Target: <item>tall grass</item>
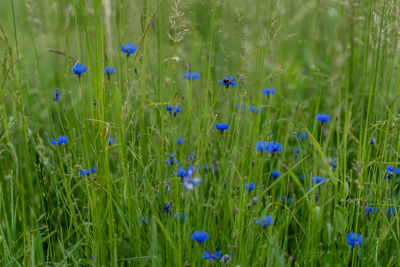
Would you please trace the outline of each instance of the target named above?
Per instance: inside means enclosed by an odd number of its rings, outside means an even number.
[[[369,266],[400,266],[398,177],[387,178],[387,166],[398,166],[400,154],[399,124],[399,0],[241,1],[198,0],[88,1],[4,0],[0,2],[0,266],[202,266],[209,263],[202,257],[205,250],[229,255],[231,266]],[[173,151],[183,168],[195,166],[202,183],[192,191],[184,190],[180,178],[176,177],[177,162],[171,167],[165,162]],[[254,144],[259,140],[276,141],[283,145],[283,151],[275,155],[255,151]],[[202,246],[191,240],[191,234],[198,229],[208,232],[210,237]],[[362,235],[363,244],[352,249],[345,238],[350,231]],[[133,42],[139,50],[128,57],[120,51],[120,44]],[[274,223],[264,229],[254,221],[265,215],[273,216]],[[226,88],[217,82],[230,75],[235,76],[238,86]],[[70,69],[77,63],[84,64],[88,70],[79,79]],[[51,145],[50,137],[68,136],[69,142],[63,146]],[[190,69],[200,73],[200,80],[185,80],[182,74]],[[169,115],[164,107],[176,104],[183,108],[175,117]],[[314,118],[319,113],[331,114],[332,120],[322,125]],[[93,167],[98,170],[87,177],[79,177],[79,170]],[[116,72],[109,81],[104,72],[105,66],[115,66]],[[228,123],[230,128],[222,134],[215,128],[215,123]],[[326,177],[326,184],[316,184],[312,179],[315,175]],[[52,101],[54,89],[60,89],[62,101]],[[276,93],[268,97],[262,93],[262,88],[275,88]],[[280,201],[279,195],[294,198],[291,204]],[[173,216],[180,212],[187,214],[184,223]],[[262,113],[249,112],[249,106],[262,107]],[[251,192],[243,188],[250,181],[257,187]],[[364,213],[368,205],[378,209],[370,214]],[[281,173],[275,180],[270,174],[275,169]],[[386,214],[388,207],[395,207],[395,215]],[[185,138],[182,144],[175,143],[178,137]],[[187,159],[192,152],[197,156],[194,160]],[[162,208],[169,203],[169,215]],[[307,132],[308,139],[297,138]],[[116,138],[109,146],[108,137]]]

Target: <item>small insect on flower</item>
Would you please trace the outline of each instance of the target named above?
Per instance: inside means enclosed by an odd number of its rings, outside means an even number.
[[[373,206],[366,206],[365,209],[365,217],[373,213],[378,211],[378,208],[374,208]]]
[[[216,126],[215,124],[217,131],[218,129],[221,133],[221,134],[225,133],[223,132],[229,128],[229,125],[224,123],[216,123]]]
[[[323,113],[322,114],[318,114],[316,115],[316,119],[322,123],[320,124],[323,124],[330,121],[331,120],[331,116]]]
[[[185,222],[186,218],[186,214],[182,212],[177,212],[179,213],[175,213],[174,218],[177,222],[178,222],[178,221],[182,223]]]
[[[110,146],[115,142],[115,138],[108,136],[107,139],[108,145]]]
[[[275,88],[270,88],[272,89],[266,88],[264,88],[262,92],[263,92],[263,94],[268,96],[269,97],[270,95],[274,95],[275,93]]]
[[[315,182],[317,184],[324,184],[326,180],[325,178],[321,176],[322,177],[317,176],[312,178],[313,182]]]
[[[219,259],[221,259],[222,255],[222,251],[218,251],[214,253],[210,253],[210,251],[204,251],[204,254],[202,258],[205,259],[210,260],[208,261],[214,262]]]
[[[62,91],[60,91],[56,88],[53,94],[54,98],[53,96],[53,101],[55,102],[62,101],[61,96],[60,98],[61,92]]]
[[[110,80],[110,76],[115,73],[115,67],[114,67],[109,66],[105,67],[105,74],[107,75],[108,79],[109,80]]]
[[[270,216],[264,216],[262,220],[259,217],[255,222],[256,224],[261,226],[265,229],[266,228],[274,222],[274,219]]]
[[[177,105],[173,105],[171,106],[167,105],[166,108],[166,109],[169,113],[171,116],[173,111],[174,117],[176,117],[176,115],[183,109]]]
[[[237,86],[235,80],[237,79],[235,78],[231,75],[229,78],[226,75],[223,80],[224,81],[218,80],[218,82],[222,85],[224,85],[228,90],[229,86],[235,87]]]
[[[80,79],[81,77],[81,75],[86,72],[87,68],[82,64],[76,64],[72,69],[72,70],[76,76],[77,75]]]
[[[353,248],[356,246],[361,246],[363,241],[361,235],[353,233],[348,233],[346,239],[347,239],[347,243]]]
[[[182,144],[183,143],[185,139],[182,137],[178,137],[180,138],[177,138],[176,144]]]
[[[197,72],[193,72],[193,74],[190,70],[188,71],[183,74],[183,78],[186,79],[191,80],[189,79],[194,80],[198,80],[200,78],[200,74]]]
[[[271,177],[274,178],[278,178],[280,175],[279,171],[275,170],[274,169],[271,173]]]
[[[122,44],[120,48],[121,48],[122,53],[126,53],[127,57],[131,56],[129,55],[135,53],[137,51],[137,47],[131,43],[127,42],[129,43],[123,44]]]
[[[251,183],[245,183],[247,184],[243,185],[243,188],[249,191],[250,192],[256,188],[254,187],[256,187],[254,183],[250,182]]]
[[[192,240],[193,240],[200,244],[204,243],[209,237],[209,234],[207,232],[201,231],[196,231],[194,232],[193,232],[191,236]]]
[[[59,136],[58,135],[57,140],[54,140],[52,137],[50,141],[51,141],[51,144],[60,146],[64,144],[68,143],[68,138],[65,136]]]

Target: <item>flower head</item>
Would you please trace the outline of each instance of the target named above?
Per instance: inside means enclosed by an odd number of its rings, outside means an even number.
[[[121,50],[122,52],[127,54],[127,57],[129,57],[129,55],[135,53],[137,51],[137,47],[131,43],[130,44],[129,42],[124,45],[123,43],[121,46]]]
[[[193,74],[190,70],[188,71],[183,74],[183,78],[186,79],[191,80],[189,79],[196,80],[200,78],[200,74],[197,72],[193,72]]]
[[[166,108],[166,109],[169,113],[171,116],[173,111],[174,117],[176,117],[176,115],[183,109],[177,105],[173,105],[171,106],[167,105]]]
[[[302,140],[303,141],[308,139],[308,135],[306,132],[301,134],[296,134],[296,138]]]
[[[254,222],[257,223],[255,224],[262,226],[264,229],[270,225],[274,222],[274,219],[270,216],[264,216],[262,220],[260,218]]]
[[[216,123],[216,129],[220,130],[221,134],[223,134],[223,132],[229,128],[229,125],[224,123]]]
[[[145,225],[148,225],[149,221],[150,220],[146,217],[141,217],[141,223]]]
[[[331,120],[331,116],[323,113],[322,114],[318,114],[316,115],[316,119],[322,123],[320,124],[323,124],[330,121]]]
[[[378,208],[374,208],[373,206],[366,206],[365,209],[365,216],[372,214],[374,211],[378,211]]]
[[[292,201],[293,203],[293,199],[292,197],[288,197],[286,198],[285,196],[281,195],[279,195],[278,198],[279,199],[284,203],[288,203],[286,204],[291,205]]]
[[[170,206],[169,203],[165,203],[163,206],[163,210],[167,216],[168,215],[169,215],[170,210]]]
[[[374,135],[370,140],[370,143],[374,145],[376,144],[376,139]]]
[[[279,171],[275,170],[274,169],[271,173],[271,177],[274,178],[278,178],[280,175]]]
[[[388,179],[392,179],[393,178],[393,174],[394,174],[398,175],[400,172],[400,168],[391,166],[387,166],[386,170],[387,172],[386,178]]]
[[[313,177],[312,180],[317,184],[324,184],[326,180],[325,178],[321,176],[322,177],[317,176],[315,177]]]
[[[89,170],[88,169],[82,170],[84,169],[80,169],[79,172],[80,172],[78,176],[80,177],[89,176],[90,174]]]
[[[77,75],[80,78],[82,74],[86,72],[87,68],[82,64],[76,64],[72,69],[72,70],[76,76]]]
[[[62,91],[60,91],[56,88],[53,94],[54,98],[53,96],[53,101],[58,102],[58,101],[62,101],[61,96],[60,98],[61,92]]]
[[[259,141],[255,143],[255,150],[258,152],[264,152],[265,144],[267,142],[261,141]]]
[[[254,183],[250,182],[251,183],[245,183],[247,184],[243,185],[243,188],[249,191],[250,192],[256,188],[254,187],[256,187]]]
[[[235,87],[237,86],[235,80],[236,80],[232,75],[228,78],[226,75],[223,80],[224,81],[218,80],[218,82],[222,85],[224,85],[228,90],[229,86]]]
[[[386,214],[391,216],[395,215],[396,209],[395,211],[395,207],[387,207]]]
[[[68,143],[68,138],[65,136],[59,136],[58,135],[57,140],[55,140],[52,138],[50,139],[52,140],[50,140],[53,145],[57,145],[56,144],[59,146],[62,146],[60,145]]]
[[[115,73],[115,67],[108,66],[106,67],[105,68],[105,73],[108,77],[108,80],[110,80],[110,76]]]
[[[269,97],[270,95],[274,95],[275,94],[275,90],[274,88],[268,89],[270,88],[264,88],[262,92],[263,92],[263,94],[268,96]]]
[[[261,113],[263,109],[264,108],[260,107],[250,106],[249,108],[249,112],[256,113]]]
[[[178,144],[182,144],[184,142],[184,138],[183,137],[179,137],[179,139],[178,137],[176,143]]]
[[[270,142],[272,143],[265,142],[265,146],[264,151],[273,154],[271,155],[275,155],[275,153],[279,153],[278,154],[282,151],[283,147],[277,142]]]
[[[192,233],[191,237],[192,239],[200,244],[204,243],[209,237],[209,234],[207,232],[201,231],[196,231]]]
[[[182,212],[177,212],[179,213],[175,213],[174,218],[176,221],[180,221],[181,223],[185,222],[186,218],[186,214]]]
[[[97,168],[93,166],[91,169],[92,174],[93,173],[97,171]]]
[[[172,154],[168,154],[168,158],[169,157],[167,161],[165,162],[168,163],[169,163],[170,167],[172,167],[174,163],[175,159],[178,164],[179,164],[181,163],[177,160],[175,158],[175,153],[173,152]]]
[[[115,142],[115,138],[108,136],[107,139],[108,145],[110,146]]]
[[[348,233],[346,239],[347,239],[347,243],[353,248],[356,246],[361,246],[363,241],[361,235],[353,233]]]
[[[222,251],[218,251],[214,253],[210,253],[209,251],[204,251],[203,259],[206,259],[210,261],[214,262],[219,259],[221,259],[222,255]]]

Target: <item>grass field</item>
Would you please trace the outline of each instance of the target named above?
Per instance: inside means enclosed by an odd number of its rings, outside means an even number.
[[[91,0],[2,0],[0,7],[0,266],[288,266],[400,266],[400,221],[399,216],[400,146],[399,107],[400,1],[394,0]]]

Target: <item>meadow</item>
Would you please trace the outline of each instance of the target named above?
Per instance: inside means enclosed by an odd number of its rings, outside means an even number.
[[[69,0],[2,0],[0,8],[0,266],[392,266],[400,266],[400,221],[399,217],[400,145],[400,74],[399,70],[400,0]]]

